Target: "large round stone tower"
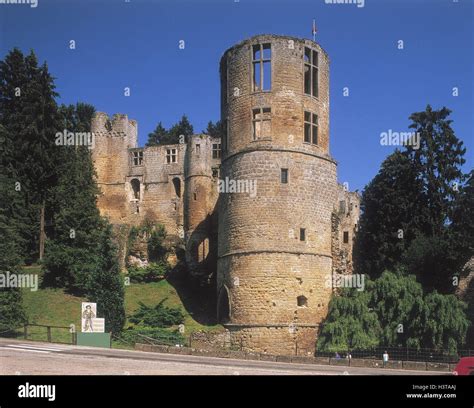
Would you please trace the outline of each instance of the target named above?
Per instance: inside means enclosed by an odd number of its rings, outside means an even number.
[[[254,194],[243,189],[228,189],[220,195],[219,212],[217,289],[218,293],[218,318],[230,330],[232,342],[243,349],[270,353],[307,355],[314,352],[318,325],[326,315],[332,290],[329,284],[332,266],[331,245],[331,217],[337,193],[336,164],[329,154],[329,58],[325,51],[314,41],[284,36],[260,35],[244,41],[227,50],[222,57],[220,68],[222,92],[221,99],[222,118],[227,124],[227,136],[223,142],[221,179],[242,186],[256,182]]]

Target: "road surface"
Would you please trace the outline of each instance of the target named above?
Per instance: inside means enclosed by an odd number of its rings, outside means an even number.
[[[23,341],[8,339],[0,339],[0,375],[85,375],[89,374],[100,375],[388,375],[441,375],[445,375],[450,373],[405,370],[346,367],[323,365],[285,363],[274,362],[243,360],[196,356],[167,354],[136,351],[87,347]]]

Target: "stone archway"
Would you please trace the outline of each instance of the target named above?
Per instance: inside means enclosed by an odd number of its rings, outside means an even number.
[[[132,190],[133,199],[140,200],[140,181],[137,179],[135,178],[131,180],[130,183]]]
[[[218,322],[224,324],[230,321],[231,312],[230,299],[229,291],[226,285],[223,285],[219,292],[217,306],[217,316]]]

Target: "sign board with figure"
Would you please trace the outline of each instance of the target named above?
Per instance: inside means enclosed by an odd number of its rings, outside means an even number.
[[[97,318],[97,304],[88,302],[82,302],[81,315],[81,332],[86,333],[94,333],[92,332],[103,333],[105,330],[105,319],[101,318]]]

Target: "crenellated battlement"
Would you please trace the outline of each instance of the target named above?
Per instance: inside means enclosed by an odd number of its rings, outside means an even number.
[[[114,114],[111,119],[108,114],[103,112],[95,112],[92,119],[91,126],[92,132],[98,137],[103,137],[124,138],[128,139],[128,147],[132,148],[137,146],[138,142],[137,138],[138,134],[138,128],[137,121],[128,118],[128,115],[124,114]]]

